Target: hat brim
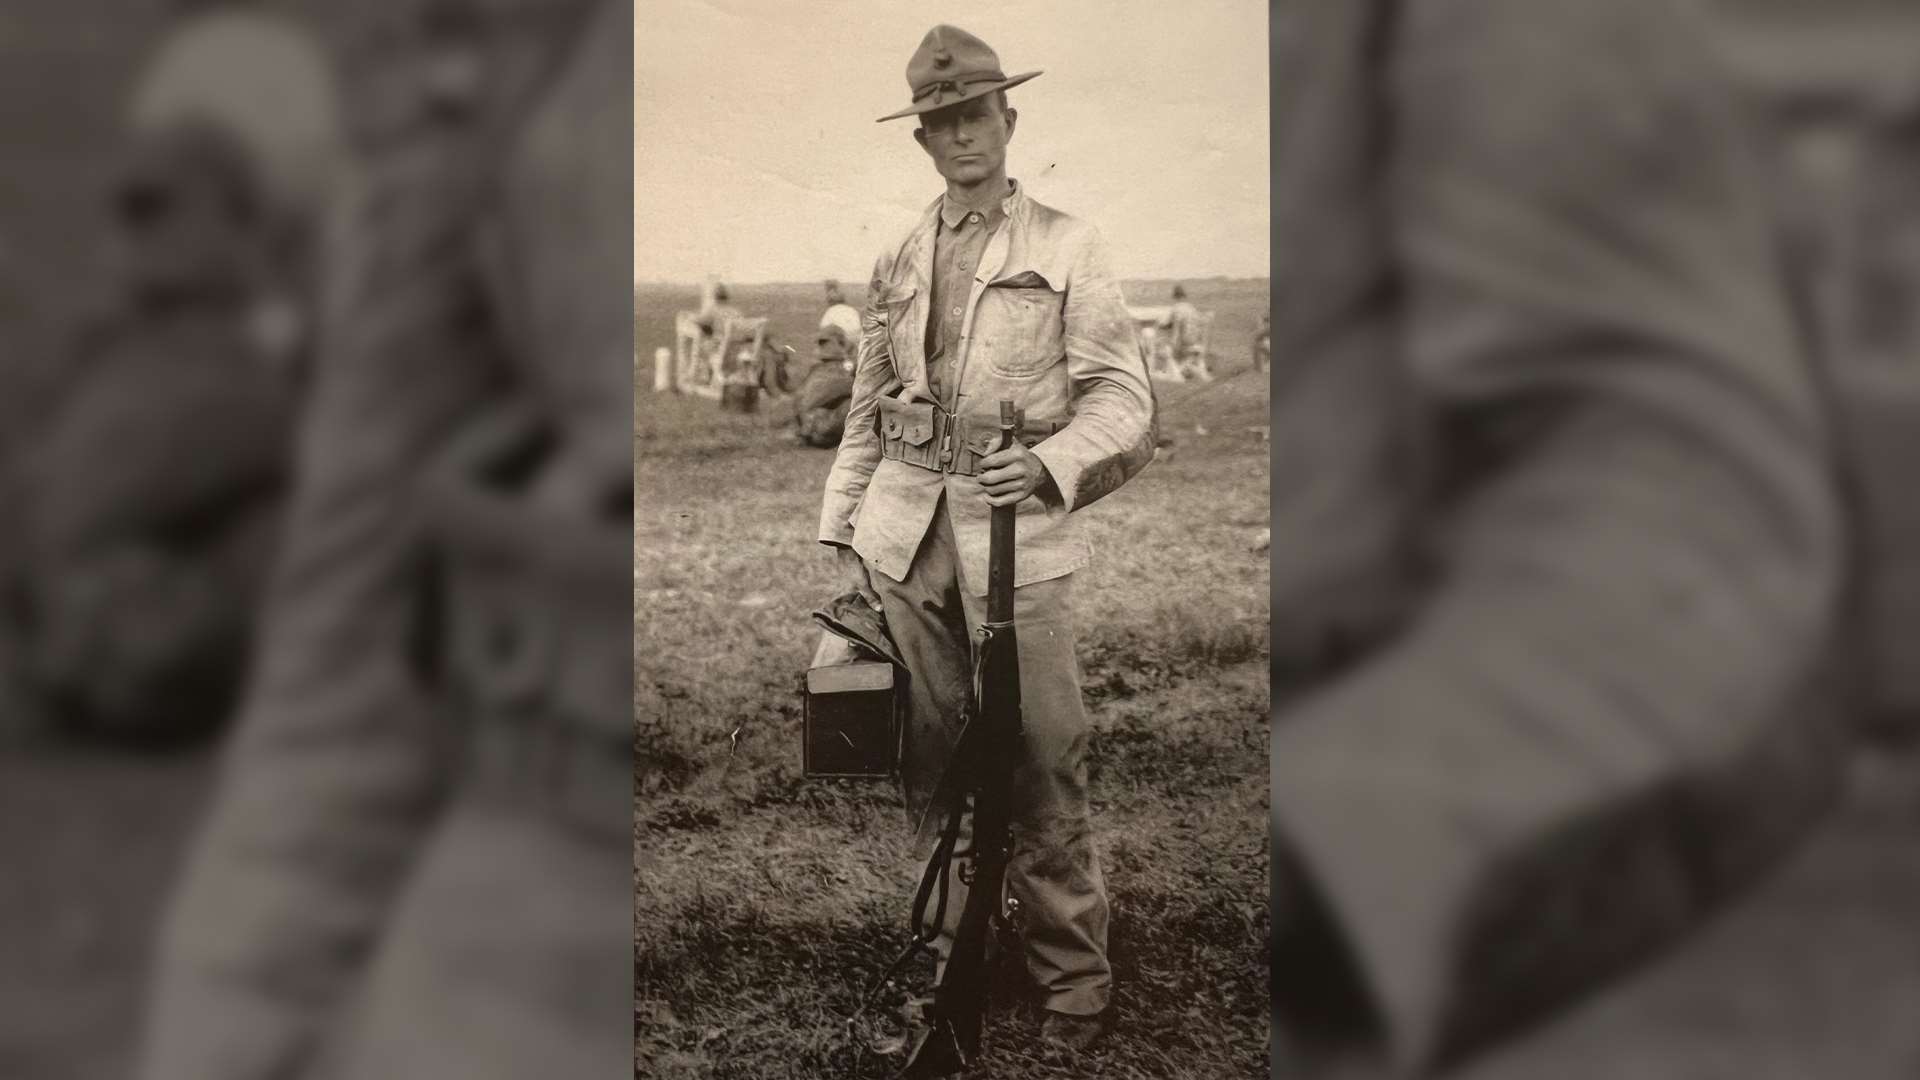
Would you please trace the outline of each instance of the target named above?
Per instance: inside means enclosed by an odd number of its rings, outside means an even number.
[[[949,107],[1018,85],[1040,75],[1043,71],[1033,71],[1013,76],[997,82],[973,84],[958,96],[936,96],[924,102],[918,102],[900,111],[878,118],[877,123],[926,113]]]

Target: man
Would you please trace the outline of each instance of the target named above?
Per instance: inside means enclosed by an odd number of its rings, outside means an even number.
[[[728,322],[740,317],[740,311],[730,303],[730,292],[724,284],[717,284],[713,291],[711,303],[702,309],[697,320],[703,332],[710,338],[717,338]]]
[[[1738,117],[1698,28],[1665,2],[1301,0],[1276,21],[1276,250],[1290,251],[1274,324],[1287,369],[1274,399],[1274,668],[1282,700],[1273,742],[1276,1054],[1294,1059],[1311,1043],[1344,1045],[1418,1074],[1448,1065],[1538,1022],[1677,941],[1792,847],[1835,790],[1839,697],[1828,675],[1844,544],[1830,471],[1831,441]]]
[[[823,448],[837,447],[842,437],[853,388],[853,341],[837,326],[823,325],[817,333],[815,361],[803,377],[795,394],[796,437],[805,445]]]
[[[695,320],[701,334],[699,349],[716,371],[732,370],[735,358],[717,356],[718,352],[729,343],[723,341],[728,325],[741,317],[741,312],[730,303],[730,292],[724,284],[716,284],[709,302],[704,305]],[[742,390],[736,387],[725,387],[721,406],[750,411],[756,407],[759,392],[757,388]],[[736,357],[742,348],[742,342],[736,340],[730,344]]]
[[[1177,283],[1172,290],[1172,301],[1166,325],[1175,363],[1186,376],[1197,378],[1207,378],[1203,348],[1202,318],[1198,310],[1188,299],[1184,287]]]
[[[288,433],[295,407],[297,360],[287,356],[286,340],[262,335],[256,318],[275,250],[265,194],[243,148],[218,128],[184,125],[138,136],[113,200],[122,292],[110,318],[89,326],[63,377],[68,383],[19,464],[26,559],[19,579],[19,630],[30,661],[30,682],[62,726],[126,739],[162,741],[204,733],[223,720],[243,673],[247,639],[276,535],[293,448]]]
[[[314,224],[349,167],[337,67],[315,28],[278,5],[252,0],[164,0],[173,18],[134,82],[127,108],[127,123],[134,132],[153,133],[193,122],[210,123],[226,131],[249,151],[269,211],[283,229]]]
[[[258,0],[166,0],[175,17],[133,85],[126,123],[138,137],[201,124],[217,129],[244,149],[259,194],[263,255],[253,316],[256,336],[273,341],[284,359],[305,357],[314,322],[316,265],[333,215],[330,203],[353,182],[337,60],[310,20]]]
[[[829,297],[835,300],[822,314],[816,336],[816,361],[802,377],[796,394],[795,413],[798,423],[798,438],[807,445],[828,448],[839,446],[852,394],[854,359],[861,336],[860,315],[854,308],[837,299],[840,294],[836,283],[830,282]]]
[[[614,0],[486,0],[468,24],[413,21],[432,10],[416,3],[368,5],[392,24],[368,36],[387,44],[350,85],[373,96],[353,110],[367,173],[329,263],[329,312],[301,434],[295,496],[259,642],[259,660],[208,816],[163,925],[138,1074],[147,1080],[601,1077],[631,1071],[632,608],[621,582],[631,576],[631,247],[622,230],[605,227],[631,212],[632,5]],[[463,103],[414,77],[468,63],[485,70]]]
[[[861,336],[859,312],[847,304],[837,283],[829,281],[827,291],[827,306],[819,319],[819,327],[823,332],[831,328],[844,337],[849,347],[848,358],[852,356],[852,348],[856,346]]]
[[[881,120],[919,116],[914,137],[947,187],[906,236],[879,256],[871,283],[845,436],[827,482],[817,538],[832,549],[846,581],[884,615],[911,673],[901,773],[909,817],[924,845],[952,797],[945,773],[969,695],[971,632],[983,616],[990,509],[1017,507],[1018,575],[1015,583],[1026,738],[1016,775],[1015,844],[1007,885],[1024,912],[1027,964],[1047,1010],[1044,1037],[1067,1048],[1091,1045],[1104,1032],[1111,979],[1106,949],[1107,904],[1088,819],[1086,729],[1074,653],[1072,575],[1091,553],[1071,514],[1118,488],[1152,459],[1154,400],[1126,308],[1098,233],[1084,223],[1038,203],[1006,175],[1006,152],[1018,120],[1003,91],[1040,73],[1005,76],[993,50],[973,34],[944,24],[928,32],[906,67],[913,103]],[[995,452],[1001,398],[1022,408],[1025,426],[1017,446]],[[949,923],[963,907],[964,883],[956,874]]]
[[[32,720],[121,739],[162,741],[204,733],[221,722],[244,668],[244,645],[271,553],[291,450],[288,419],[311,348],[312,253],[325,210],[321,194],[340,179],[342,140],[332,68],[315,36],[294,19],[239,0],[166,1],[168,25],[133,81],[125,116],[127,153],[112,188],[115,294],[105,315],[89,319],[32,396],[29,453],[9,454],[7,481],[19,483],[7,610],[0,623],[0,692]]]

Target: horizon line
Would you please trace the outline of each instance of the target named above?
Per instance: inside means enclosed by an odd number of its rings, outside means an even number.
[[[1120,275],[1117,280],[1190,281],[1224,280],[1233,281],[1271,280],[1271,273],[1259,274],[1210,273],[1206,274],[1158,274]],[[864,287],[863,274],[850,277],[820,277],[752,280],[722,277],[717,279],[730,287],[807,284],[817,286],[828,280],[834,280],[842,284]],[[705,281],[697,279],[637,279],[632,282],[635,287],[699,287]]]

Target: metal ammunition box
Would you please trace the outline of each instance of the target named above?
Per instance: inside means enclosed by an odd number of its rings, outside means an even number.
[[[881,661],[856,661],[811,668],[806,673],[803,721],[803,774],[809,778],[885,778],[895,774],[900,746],[900,707],[894,665]]]

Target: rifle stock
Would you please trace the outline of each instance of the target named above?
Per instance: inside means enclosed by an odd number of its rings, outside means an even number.
[[[991,511],[987,610],[974,659],[974,714],[964,730],[957,752],[961,783],[947,831],[955,833],[970,796],[972,827],[968,850],[951,856],[970,860],[971,878],[950,951],[928,1011],[930,1028],[914,1047],[901,1075],[910,1078],[943,1076],[972,1066],[979,1056],[988,991],[987,947],[995,919],[1002,918],[1001,901],[1010,851],[1012,780],[1015,753],[1022,731],[1019,663],[1014,615],[1015,545],[1015,505],[994,507]],[[1000,450],[1013,445],[1020,422],[1012,401],[1000,401]]]

